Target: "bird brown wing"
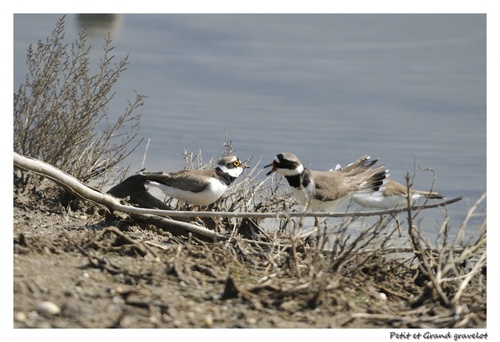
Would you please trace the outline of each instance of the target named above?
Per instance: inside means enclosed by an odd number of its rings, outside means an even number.
[[[311,171],[313,179],[317,179],[318,180],[315,185],[316,189],[316,196],[325,200],[333,200],[347,196],[358,190],[371,191],[375,191],[379,189],[386,177],[386,173],[384,165],[381,165],[375,168],[369,169],[359,172],[352,171],[347,173],[342,170],[322,172],[324,171]]]
[[[141,174],[144,180],[154,181],[183,190],[186,190],[194,192],[200,192],[206,189],[209,184],[205,181],[198,178],[198,176],[211,177],[214,175],[214,170],[182,170],[174,172],[166,173],[161,172],[147,173],[143,173]]]
[[[407,196],[407,187],[404,185],[394,180],[389,178],[385,186],[384,194],[387,196],[399,195],[402,196]],[[441,199],[445,197],[436,192],[425,191],[421,190],[412,189],[412,192],[431,199]]]
[[[407,192],[407,187],[389,178],[386,183],[385,185],[384,194],[387,196],[396,196],[394,195],[406,196]]]
[[[311,177],[316,180],[315,183],[315,194],[317,198],[323,201],[331,201],[349,195],[353,191],[357,189],[356,185],[351,182],[348,177],[344,174],[337,171],[311,171]]]
[[[354,175],[359,174],[367,170],[372,166],[379,160],[377,159],[371,159],[368,155],[364,155],[357,160],[349,164],[345,167],[341,169],[340,170],[345,173],[350,175]]]

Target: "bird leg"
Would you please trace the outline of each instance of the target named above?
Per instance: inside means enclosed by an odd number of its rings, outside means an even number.
[[[398,217],[395,217],[396,223],[397,223],[397,227],[399,235],[400,238],[402,236],[400,222]]]

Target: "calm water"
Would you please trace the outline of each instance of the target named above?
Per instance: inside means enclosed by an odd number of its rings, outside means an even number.
[[[435,190],[449,197],[465,196],[465,200],[449,207],[452,226],[457,228],[464,219],[466,210],[486,191],[486,15],[328,15],[118,15],[107,23],[90,24],[89,41],[95,48],[95,59],[101,55],[104,35],[111,30],[117,58],[129,55],[130,64],[114,89],[117,93],[110,107],[112,115],[120,115],[136,91],[147,96],[139,135],[150,141],[145,167],[150,171],[179,169],[184,167],[183,150],[201,151],[205,160],[222,155],[226,129],[239,158],[246,159],[252,156],[267,165],[278,152],[294,152],[308,166],[314,169],[330,169],[338,163],[344,165],[365,154],[380,158],[390,170],[392,178],[402,182],[407,170],[413,171],[415,162],[422,167],[435,169],[437,176]],[[14,89],[26,75],[25,55],[28,44],[50,36],[59,15],[14,15]],[[66,17],[66,37],[69,43],[75,39],[80,28],[89,24],[76,15]],[[431,237],[443,219],[443,213],[437,209],[426,211],[424,223]],[[134,171],[140,169],[146,145],[145,141],[128,161]],[[416,188],[429,189],[433,177],[428,173],[419,173],[415,182]],[[472,233],[482,219],[474,219],[468,230]]]

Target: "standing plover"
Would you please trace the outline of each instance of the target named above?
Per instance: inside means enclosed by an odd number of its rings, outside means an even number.
[[[370,167],[378,160],[373,161],[367,156],[362,157],[354,163],[350,164],[348,170],[338,171],[317,171],[306,168],[301,162],[296,155],[289,153],[281,153],[276,156],[272,162],[264,167],[273,167],[267,174],[268,175],[277,172],[286,178],[294,194],[307,211],[308,207],[315,211],[329,212],[339,207],[355,193],[370,193],[379,190],[383,185],[385,180],[388,176],[388,172],[383,165],[373,168]],[[315,224],[318,225],[318,221],[315,217]]]

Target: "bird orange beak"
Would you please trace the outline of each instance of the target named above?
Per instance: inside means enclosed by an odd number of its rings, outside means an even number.
[[[265,168],[269,167],[273,167],[272,168],[266,175],[267,176],[275,172],[277,169],[274,163],[274,162],[271,163],[263,167]]]

